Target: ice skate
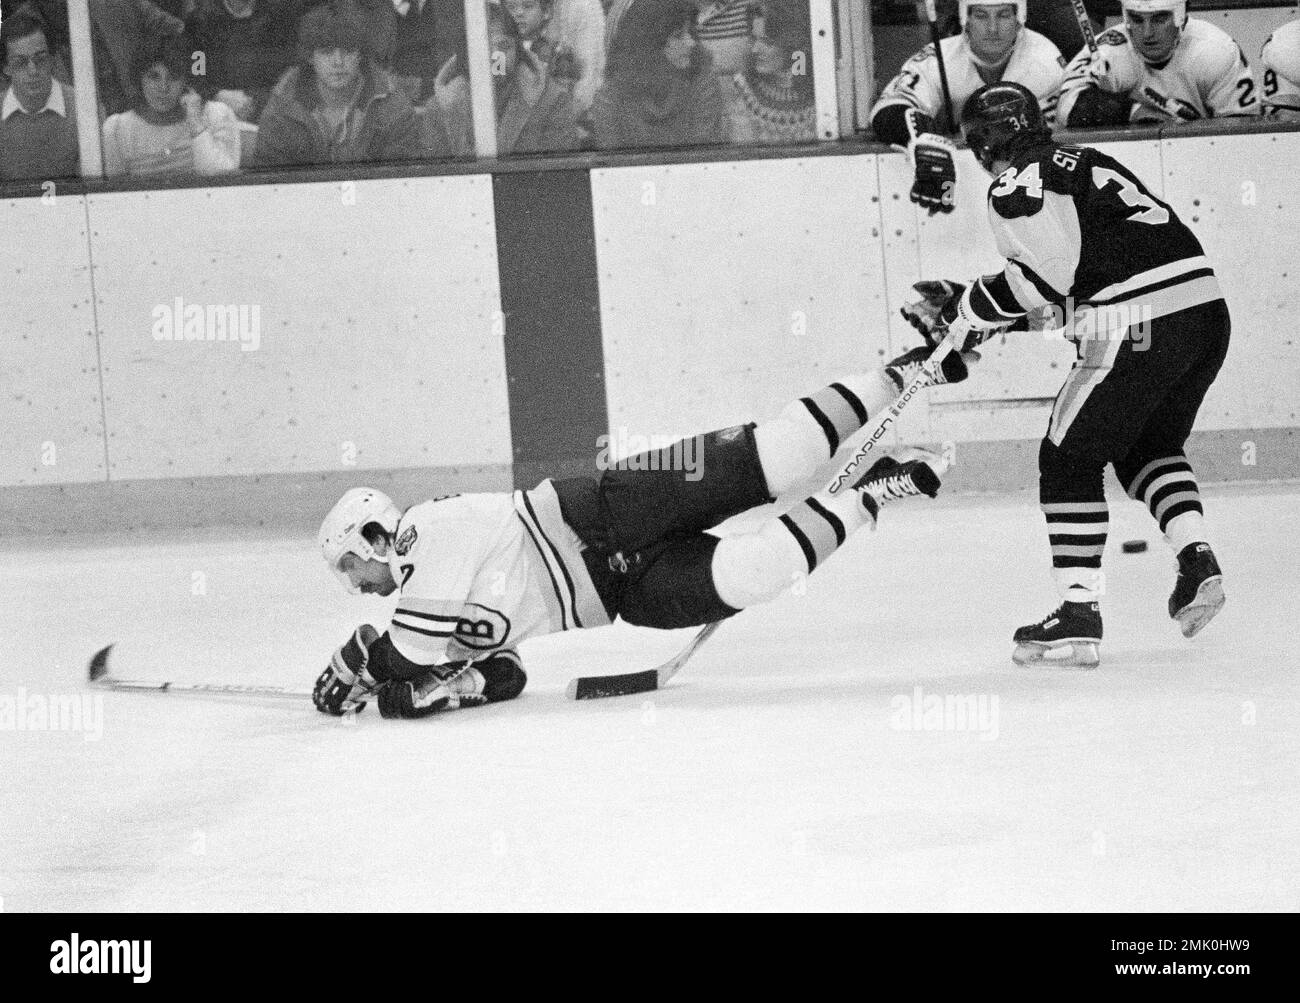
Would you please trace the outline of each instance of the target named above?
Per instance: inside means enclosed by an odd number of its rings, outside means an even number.
[[[1222,583],[1222,572],[1209,545],[1203,542],[1189,545],[1179,553],[1177,579],[1168,604],[1170,617],[1178,622],[1183,636],[1192,638],[1213,619],[1224,606],[1226,599]]]
[[[940,478],[949,466],[943,455],[919,448],[909,448],[879,459],[854,486],[874,502],[877,509],[890,501],[921,495],[936,497],[940,486]]]
[[[1102,638],[1102,622],[1097,602],[1084,603],[1065,601],[1059,608],[1037,623],[1023,626],[1016,630],[1012,638],[1016,645],[1012,660],[1019,665],[1049,665],[1080,668],[1095,668],[1099,663],[1098,649]]]

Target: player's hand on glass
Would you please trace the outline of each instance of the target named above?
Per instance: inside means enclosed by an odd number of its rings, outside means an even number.
[[[365,705],[365,698],[381,686],[368,671],[369,650],[380,637],[376,629],[368,623],[357,628],[351,637],[333,655],[329,664],[316,681],[312,696],[315,707],[323,713],[339,716],[352,712],[359,712]]]

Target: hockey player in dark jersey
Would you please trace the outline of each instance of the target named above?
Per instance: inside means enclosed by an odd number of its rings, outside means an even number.
[[[438,711],[513,698],[523,690],[526,676],[515,648],[522,640],[556,631],[601,626],[619,618],[635,625],[669,629],[712,623],[776,597],[826,560],[856,529],[875,523],[880,506],[891,499],[936,493],[947,463],[935,453],[879,459],[849,491],[818,491],[749,532],[718,537],[707,530],[805,484],[847,439],[887,408],[915,377],[933,349],[921,346],[878,370],[856,374],[790,403],[772,420],[716,431],[608,465],[600,476],[547,480],[529,491],[434,498],[401,511],[383,493],[363,487],[348,491],[323,522],[319,540],[323,557],[349,590],[399,598],[387,631],[363,624],[335,653],[314,687],[314,703],[321,712],[339,715],[358,708],[373,696],[385,717],[421,717]],[[963,380],[975,353],[948,354],[936,382]]]
[[[1229,344],[1229,314],[1213,270],[1193,232],[1124,165],[1095,149],[1054,144],[1033,94],[1018,84],[999,82],[972,95],[961,115],[965,140],[984,168],[996,177],[988,193],[988,216],[1006,268],[964,286],[937,282],[928,304],[908,318],[932,336],[947,329],[970,347],[1003,330],[1025,326],[1026,313],[1049,307],[1076,346],[1077,359],[1058,395],[1039,454],[1040,492],[1061,606],[1041,621],[1015,631],[1015,660],[1022,664],[1049,660],[1084,666],[1096,666],[1103,627],[1098,603],[1103,590],[1101,564],[1109,525],[1102,473],[1110,463],[1129,495],[1145,504],[1177,557],[1178,572],[1167,610],[1190,638],[1224,605],[1223,578],[1207,538],[1197,481],[1183,450],[1199,408],[1224,359]]]

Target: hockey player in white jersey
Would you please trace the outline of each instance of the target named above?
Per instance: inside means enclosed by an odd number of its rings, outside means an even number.
[[[1300,121],[1300,20],[1294,20],[1280,27],[1266,40],[1261,53],[1263,89],[1261,102],[1263,114],[1284,121]]]
[[[608,624],[615,619],[666,630],[714,622],[776,597],[826,560],[853,531],[875,523],[880,506],[893,498],[936,493],[946,462],[932,452],[879,460],[849,492],[813,494],[752,532],[721,538],[706,531],[801,485],[914,378],[932,350],[923,346],[893,360],[883,370],[859,373],[791,403],[773,420],[727,428],[622,460],[599,476],[544,481],[529,491],[454,496],[426,501],[401,511],[380,491],[361,487],[347,492],[325,519],[318,539],[327,564],[350,591],[399,597],[387,630],[363,624],[335,653],[314,687],[313,701],[320,711],[340,716],[374,697],[384,717],[419,717],[456,707],[510,699],[522,692],[526,678],[516,647],[529,637]],[[953,353],[945,359],[937,382],[959,382],[977,355]]]
[[[1186,0],[1122,0],[1124,22],[1099,35],[1095,52],[1083,49],[1068,66],[1057,109],[1058,123],[1069,128],[1113,126],[1134,123],[1176,123],[1211,118],[1258,115],[1259,105],[1255,83],[1247,59],[1236,42],[1224,31],[1208,22],[1188,17]]]
[[[979,87],[1002,80],[1022,83],[1038,96],[1045,119],[1051,124],[1066,62],[1055,45],[1041,34],[1024,27],[1027,0],[992,2],[988,0],[959,0],[959,15],[963,30],[961,34],[940,40],[952,109],[946,108],[938,61],[932,43],[910,57],[886,87],[872,109],[872,129],[879,140],[907,149],[916,177],[909,197],[932,214],[954,211],[956,175],[953,157],[956,148],[946,135],[955,131],[965,102]]]

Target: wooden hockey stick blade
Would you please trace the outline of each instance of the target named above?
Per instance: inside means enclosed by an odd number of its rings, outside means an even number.
[[[114,645],[110,644],[92,655],[88,668],[89,682],[97,687],[119,691],[164,693],[173,692],[231,697],[274,698],[291,698],[298,701],[312,697],[311,691],[277,686],[234,684],[182,683],[167,681],[117,679],[109,674],[109,658]]]
[[[631,673],[576,678],[570,681],[566,689],[568,699],[577,700],[629,695],[653,691],[665,685],[692,656],[697,649],[714,633],[722,621],[716,621],[704,626],[680,653],[657,668]]]

